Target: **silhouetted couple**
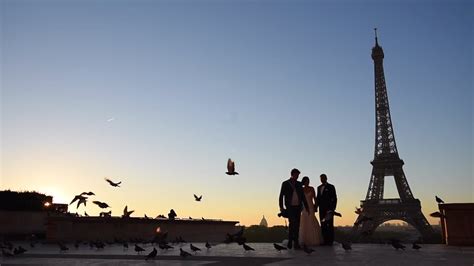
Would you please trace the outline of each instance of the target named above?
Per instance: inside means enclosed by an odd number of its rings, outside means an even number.
[[[280,212],[279,216],[283,216],[289,219],[289,225],[288,248],[291,249],[294,241],[294,248],[299,249],[301,245],[311,246],[320,245],[332,245],[334,238],[334,230],[333,219],[324,219],[329,211],[335,211],[337,202],[335,187],[327,182],[327,177],[324,173],[320,175],[321,185],[317,187],[317,194],[313,187],[309,186],[309,179],[307,176],[303,177],[302,182],[297,181],[301,172],[297,169],[292,169],[290,178],[282,183],[279,199]],[[319,207],[319,215],[321,222],[321,227],[315,217],[315,213]]]

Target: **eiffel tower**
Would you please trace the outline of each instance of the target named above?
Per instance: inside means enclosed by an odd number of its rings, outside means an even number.
[[[402,168],[404,161],[400,159],[395,140],[388,99],[383,67],[383,63],[384,53],[382,47],[378,43],[377,32],[375,28],[375,46],[373,47],[371,56],[374,62],[376,122],[374,159],[371,163],[373,167],[368,190],[365,200],[361,201],[361,209],[353,228],[353,234],[363,237],[372,234],[379,225],[390,220],[401,220],[406,222],[411,225],[419,231],[424,239],[432,238],[434,231],[421,211],[421,205],[419,200],[414,198],[413,194],[408,184],[406,177]],[[393,176],[398,190],[399,198],[389,199],[383,199],[384,189],[384,180],[386,176]]]

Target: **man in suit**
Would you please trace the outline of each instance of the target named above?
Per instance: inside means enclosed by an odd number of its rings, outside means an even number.
[[[300,216],[301,214],[303,204],[306,210],[309,210],[307,202],[304,195],[303,188],[301,182],[297,181],[300,171],[296,168],[291,170],[291,177],[287,180],[282,183],[279,198],[279,205],[281,213],[286,213],[288,217],[289,221],[289,227],[288,248],[290,249],[293,247],[292,242],[294,242],[294,248],[299,249],[301,248],[298,241],[299,235]]]
[[[335,188],[332,184],[327,183],[327,176],[321,173],[320,178],[322,184],[317,188],[317,204],[319,208],[319,214],[321,225],[321,230],[324,242],[323,245],[332,245],[334,240],[334,230],[333,219],[323,219],[329,211],[335,211],[337,203],[337,198]]]

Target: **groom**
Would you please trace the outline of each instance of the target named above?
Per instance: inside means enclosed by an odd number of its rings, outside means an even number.
[[[336,209],[337,199],[335,187],[327,182],[327,176],[321,173],[320,178],[322,184],[317,188],[317,202],[319,209],[319,213],[321,224],[321,230],[324,242],[323,245],[332,245],[334,240],[334,230],[333,219],[324,219],[329,211],[333,211]]]
[[[294,246],[296,250],[301,248],[298,241],[299,235],[300,216],[302,209],[302,205],[304,205],[306,210],[309,210],[307,202],[305,198],[301,182],[297,181],[300,171],[296,168],[291,170],[291,175],[290,179],[283,182],[281,186],[281,189],[279,197],[279,201],[280,213],[284,213],[287,215],[282,215],[289,219],[289,227],[288,248],[291,249],[292,247],[292,241],[294,241]]]

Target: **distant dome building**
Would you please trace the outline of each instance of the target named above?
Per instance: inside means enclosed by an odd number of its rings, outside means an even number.
[[[260,226],[267,227],[268,227],[268,225],[267,221],[264,216],[263,214],[263,217],[260,223]]]

